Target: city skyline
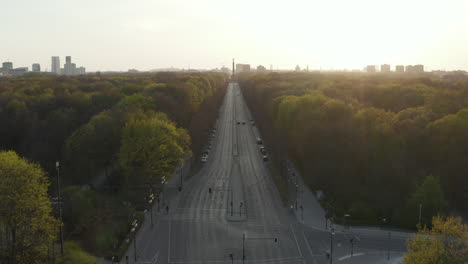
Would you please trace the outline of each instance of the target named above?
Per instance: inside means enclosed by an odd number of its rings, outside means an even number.
[[[142,0],[136,5],[133,1],[124,0],[82,1],[80,5],[67,1],[23,1],[3,2],[1,14],[9,24],[2,33],[6,37],[2,44],[1,61],[15,61],[17,65],[30,67],[33,62],[49,66],[50,54],[66,55],[70,54],[79,59],[79,63],[87,65],[88,71],[125,71],[129,69],[150,70],[159,68],[212,69],[230,65],[230,58],[235,57],[240,62],[255,65],[273,65],[276,69],[293,68],[297,65],[308,65],[312,69],[361,69],[366,65],[389,64],[393,65],[424,64],[428,70],[468,70],[467,49],[464,45],[468,40],[468,19],[463,12],[468,9],[468,2],[462,0],[436,1],[405,1],[401,0],[384,3],[366,0],[352,1],[295,1],[291,3],[239,0],[234,5],[230,2],[203,0],[195,2],[185,1],[174,1],[166,2]]]

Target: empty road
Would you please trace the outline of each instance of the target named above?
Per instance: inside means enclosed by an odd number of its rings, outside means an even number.
[[[262,158],[256,139],[260,134],[250,122],[251,116],[240,89],[236,83],[230,83],[216,125],[216,130],[208,160],[199,173],[184,183],[183,192],[177,192],[178,182],[177,178],[172,180],[166,191],[169,213],[162,210],[158,213],[155,205],[155,222],[152,228],[148,216],[137,235],[136,245],[130,245],[127,254],[129,263],[272,263],[330,263],[325,255],[330,245],[330,231],[309,227],[300,222],[293,213],[284,206]],[[392,251],[392,256],[401,257],[404,251],[404,239],[394,240],[387,244],[384,234],[360,238],[358,237],[353,248],[357,254],[349,258],[350,246],[345,241],[354,234],[336,232],[334,245],[336,249],[333,255],[335,263],[380,263],[388,254],[385,248]],[[128,263],[124,256],[121,263]],[[137,261],[133,260],[137,249]]]

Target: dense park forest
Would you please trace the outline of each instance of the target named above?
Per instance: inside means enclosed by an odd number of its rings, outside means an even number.
[[[346,214],[352,215],[348,221],[365,224],[379,224],[384,218],[394,226],[414,228],[419,220],[419,208],[421,207],[421,223],[429,223],[434,215],[468,211],[468,82],[445,82],[425,77],[386,75],[296,73],[260,73],[239,75],[239,82],[248,103],[266,140],[271,143],[277,164],[288,157],[299,167],[306,183],[314,190],[322,190],[325,194],[324,205],[330,209],[328,215],[338,221]]]
[[[11,156],[12,160],[19,159],[16,155],[34,164],[31,170],[37,169],[49,197],[57,197],[57,172],[60,176],[63,206],[64,237],[70,247],[66,262],[80,263],[72,259],[74,251],[84,248],[95,256],[106,257],[123,252],[131,222],[146,205],[148,195],[161,189],[161,182],[169,179],[183,160],[198,154],[208,137],[227,87],[228,76],[220,73],[150,73],[140,74],[91,75],[72,77],[29,76],[14,78],[0,78],[0,150]],[[2,252],[8,255],[16,248],[10,238],[3,244]],[[3,204],[0,214],[0,227],[5,224],[4,212],[15,209]],[[21,188],[21,184],[7,186],[7,181],[1,178],[1,189]],[[0,177],[7,177],[8,172],[4,170]],[[54,203],[57,217],[57,198]],[[41,250],[52,250],[42,245]]]

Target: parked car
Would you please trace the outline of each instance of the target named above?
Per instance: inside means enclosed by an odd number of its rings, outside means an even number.
[[[237,125],[240,125],[241,122],[239,121],[237,121]]]
[[[263,156],[263,161],[266,161],[264,162],[268,161],[268,156],[266,155]]]
[[[261,153],[265,155],[266,155],[267,151],[266,151],[265,147],[261,147],[260,150]]]
[[[261,145],[263,143],[261,138],[259,136],[257,139],[257,144]]]
[[[245,121],[242,121],[242,124],[245,125]]]

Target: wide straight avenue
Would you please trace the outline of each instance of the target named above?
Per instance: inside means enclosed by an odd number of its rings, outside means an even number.
[[[250,123],[252,117],[237,83],[230,83],[215,128],[211,149],[207,161],[199,173],[184,181],[182,191],[178,192],[179,180],[176,175],[168,185],[165,192],[165,198],[159,209],[157,204],[153,207],[154,216],[153,225],[148,212],[136,238],[136,244],[132,240],[127,252],[120,263],[288,263],[331,263],[329,258],[330,246],[333,245],[332,261],[336,263],[398,263],[405,250],[406,234],[400,235],[377,229],[358,229],[335,226],[334,233],[325,228],[324,214],[312,194],[302,187],[301,205],[303,209],[302,215],[284,204],[270,175],[256,140],[261,137],[255,126]]]

